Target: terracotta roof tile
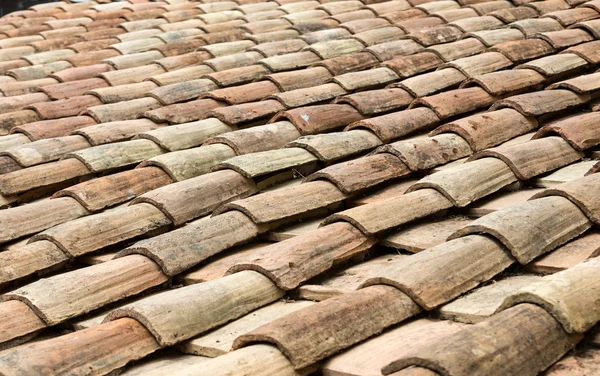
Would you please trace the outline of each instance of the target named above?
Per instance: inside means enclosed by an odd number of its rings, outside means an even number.
[[[431,46],[424,51],[436,53],[443,61],[448,62],[460,58],[475,55],[485,51],[485,46],[478,40],[474,38],[467,38],[455,42]]]
[[[79,161],[72,159],[68,159],[55,162],[44,164],[13,172],[4,175],[0,177],[0,194],[5,196],[23,192],[42,186],[45,186],[62,182],[82,176],[90,174],[90,171]]]
[[[372,53],[360,52],[359,53],[346,55],[324,60],[314,65],[325,67],[334,76],[338,76],[342,74],[374,67],[380,62],[376,58]]]
[[[231,169],[236,171],[247,178],[256,178],[274,173],[291,169],[302,170],[306,167],[310,174],[315,168],[316,163],[319,159],[310,152],[300,148],[291,147],[289,148],[271,150],[254,153],[247,155],[243,155],[228,159],[216,165],[213,169]],[[268,163],[264,162],[268,159]]]
[[[313,306],[304,308],[287,315],[238,338],[234,343],[234,348],[239,348],[245,343],[258,340],[276,343],[278,347],[288,358],[296,368],[302,368],[330,355],[338,350],[367,337],[380,326],[387,326],[414,314],[421,310],[407,296],[397,290],[384,286],[376,286],[349,293],[354,299],[345,299],[341,297],[335,297]],[[351,312],[355,325],[351,332],[349,327],[344,325],[342,317],[347,315],[340,312]],[[317,338],[334,334],[335,342],[331,345],[327,344]],[[358,308],[365,305],[372,307],[368,320],[365,311]],[[319,330],[306,331],[307,326],[313,327],[318,325]],[[292,337],[292,333],[307,333],[299,339],[297,335]],[[342,337],[341,332],[347,334]]]
[[[96,64],[98,65],[84,66],[86,67],[71,68],[58,72],[54,73],[50,76],[56,78],[60,82],[66,82],[82,80],[86,79],[93,78],[98,74],[110,71],[113,68],[107,64]]]
[[[58,119],[37,121],[21,125],[13,128],[12,132],[24,134],[33,141],[56,137],[66,136],[76,129],[96,124],[95,120],[88,116],[77,116],[73,117]]]
[[[365,128],[372,130],[380,139],[386,143],[412,133],[421,132],[430,129],[438,124],[439,118],[431,109],[424,107],[401,111],[353,122],[346,129]]]
[[[551,91],[544,91],[527,94],[523,94],[515,96],[496,102],[492,108],[497,109],[505,107],[513,108],[527,116],[539,116],[545,114],[559,111],[582,104],[589,100],[589,96],[585,94],[577,94],[567,90],[555,90]]]
[[[322,179],[327,180],[335,184],[337,188],[344,193],[351,194],[371,187],[385,181],[407,175],[410,171],[401,161],[400,159],[387,153],[381,153],[362,158],[329,166],[309,176],[306,181],[318,180]]]
[[[204,146],[170,153],[162,154],[144,161],[140,166],[158,166],[170,176],[175,181],[180,181],[201,175],[209,172],[213,166],[220,162],[233,157],[237,154],[228,146],[221,144]]]
[[[542,89],[542,85],[546,80],[542,75],[533,70],[527,69],[517,69],[515,70],[508,70],[488,73],[480,76],[476,76],[468,80],[464,81],[461,87],[467,87],[477,85],[482,87],[489,93],[495,96],[502,96],[508,94],[516,94],[524,90]]]
[[[73,96],[67,99],[63,99],[55,101],[38,103],[26,107],[26,109],[34,110],[39,116],[40,119],[44,120],[55,119],[64,117],[75,116],[85,111],[88,107],[101,105],[102,101],[94,96],[88,95],[82,95],[80,96]]]
[[[207,144],[216,143],[223,143],[229,146],[239,155],[252,153],[261,151],[277,149],[298,138],[300,134],[296,128],[290,122],[282,121],[256,127],[225,133],[221,135],[213,137],[206,142]]]
[[[597,246],[598,246],[597,239],[599,235],[595,232],[591,231],[559,247],[552,252],[541,257],[533,261],[528,265],[528,269],[536,273],[549,274],[570,268],[590,258],[596,257],[598,251]]]
[[[158,168],[154,167],[145,167],[119,173],[81,183],[63,190],[57,192],[56,197],[73,197],[89,211],[95,212],[105,208],[128,200],[149,191],[171,183],[171,180],[165,172]],[[107,186],[111,188],[108,196],[106,190]]]
[[[373,115],[406,107],[412,102],[413,98],[409,93],[400,89],[389,88],[391,89],[386,89],[367,91],[352,94],[338,98],[334,103],[347,103],[358,109],[361,114],[365,116]]]
[[[480,323],[448,337],[424,350],[418,351],[423,355],[417,356],[419,364],[427,364],[428,368],[439,370],[443,369],[459,374],[469,369],[473,369],[490,374],[500,374],[492,370],[497,368],[497,363],[481,362],[477,360],[467,361],[466,349],[458,344],[467,342],[473,345],[482,346],[501,346],[505,343],[518,343],[522,345],[510,356],[502,357],[502,368],[508,372],[516,371],[531,372],[530,369],[543,369],[557,360],[562,354],[564,350],[572,348],[580,338],[576,335],[568,335],[560,325],[544,310],[537,306],[529,304],[524,304],[494,316],[484,323]],[[507,322],[518,322],[522,330],[516,335],[523,340],[513,342],[513,335],[504,334]],[[414,364],[417,360],[408,360],[410,354],[403,361],[399,360],[388,368],[389,371],[407,367]],[[523,358],[528,354],[538,351],[543,347],[544,351],[541,357],[536,357],[535,361],[523,362]],[[485,337],[491,331],[498,340],[492,344]],[[443,358],[435,355],[439,351],[448,352],[448,357]],[[469,340],[463,340],[464,336],[468,336]],[[454,345],[448,346],[448,342]]]

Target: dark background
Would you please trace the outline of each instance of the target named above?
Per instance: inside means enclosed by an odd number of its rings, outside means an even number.
[[[23,10],[28,8],[31,6],[42,3],[50,2],[55,0],[0,0],[0,17],[14,11],[19,10]]]

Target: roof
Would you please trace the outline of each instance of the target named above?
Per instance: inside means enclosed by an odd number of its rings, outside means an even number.
[[[588,375],[600,370],[596,324],[600,319],[600,232],[600,117],[598,97],[600,90],[600,0],[494,1],[467,0],[259,1],[132,0],[119,2],[43,3],[0,19],[0,374],[249,375],[383,375],[406,376],[459,375]]]

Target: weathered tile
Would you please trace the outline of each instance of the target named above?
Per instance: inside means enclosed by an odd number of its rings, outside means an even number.
[[[18,301],[11,301],[0,304],[0,317],[2,318],[3,326],[2,337],[0,337],[0,348],[4,349],[13,346],[19,345],[20,343],[25,342],[35,336],[37,332],[46,326],[42,320],[36,316],[32,309],[22,302]]]
[[[478,40],[474,38],[467,38],[454,42],[431,46],[424,50],[426,52],[432,52],[438,55],[443,61],[448,62],[460,58],[475,55],[485,51],[485,46]]]
[[[505,374],[536,374],[545,369],[561,357],[582,338],[578,335],[570,335],[563,330],[559,323],[542,308],[529,304],[523,304],[493,316],[485,321],[465,328],[461,331],[450,335],[431,345],[411,353],[385,367],[383,372],[390,373],[414,365],[424,366],[430,369],[455,375],[484,374],[494,376]],[[491,354],[497,354],[492,360],[488,359]]]
[[[283,295],[283,291],[279,289],[267,278],[258,273],[251,271],[246,271],[208,282],[182,287],[151,296],[117,309],[109,314],[104,322],[108,322],[125,317],[134,317],[142,322],[162,346],[168,346],[197,335],[214,327],[240,317],[258,308],[276,300]],[[190,310],[196,314],[190,315]]]
[[[328,163],[351,155],[371,150],[380,145],[381,141],[370,131],[360,130],[351,130],[344,132],[332,133],[301,137],[287,145],[291,147],[298,147],[303,148],[311,152],[321,160]]]
[[[228,202],[249,196],[257,192],[254,182],[231,170],[223,170],[163,186],[143,194],[135,199],[132,204],[145,202],[157,207],[172,221],[175,226],[179,226],[193,219],[209,213],[218,206]]]
[[[90,116],[77,116],[73,117],[49,120],[37,121],[21,125],[13,128],[13,132],[17,132],[26,135],[32,141],[56,137],[66,136],[77,129],[96,124],[96,123]]]
[[[541,38],[549,43],[552,47],[556,49],[560,49],[568,47],[586,42],[592,41],[594,38],[589,34],[585,31],[580,29],[568,29],[565,30],[535,34],[535,36]]]
[[[457,69],[451,68],[444,68],[446,69],[437,70],[433,72],[418,75],[404,80],[397,84],[397,86],[404,89],[417,98],[437,93],[446,89],[458,86],[463,81],[467,79],[467,77]]]
[[[371,18],[369,19],[364,19],[349,21],[339,25],[341,26],[339,27],[347,29],[350,33],[354,34],[382,27],[389,26],[390,22],[384,19],[380,18]],[[379,3],[384,5],[388,5],[385,3]]]
[[[475,233],[484,233],[494,237],[508,248],[513,256],[522,264],[526,264],[535,258],[551,250],[586,231],[592,225],[578,207],[563,197],[545,197],[515,205],[503,210],[491,213],[472,222],[451,236],[453,238]],[[534,223],[531,222],[531,215],[535,215],[538,221]]]
[[[76,96],[82,95],[90,90],[100,88],[107,87],[108,85],[102,78],[90,78],[89,79],[85,79],[45,86],[39,89],[40,91],[46,94],[51,98],[55,100],[67,99]]]
[[[574,163],[564,167],[544,176],[539,177],[534,180],[534,185],[540,187],[553,188],[560,184],[584,177],[594,166],[597,162],[593,160],[591,161],[583,161]]]
[[[596,257],[600,251],[600,235],[596,232],[592,231],[586,233],[563,245],[557,248],[551,252],[529,263],[527,267],[531,272],[546,274],[550,274],[565,270],[585,261],[590,258]]]
[[[102,73],[107,72],[113,69],[110,65],[106,64],[99,64],[82,67],[70,68],[62,71],[53,73],[51,76],[55,78],[61,82],[68,82],[81,80],[93,78],[98,74]]]
[[[140,98],[127,101],[90,107],[84,113],[91,116],[99,123],[123,120],[130,120],[134,119],[139,115],[146,111],[151,110],[160,106],[159,102],[153,98]]]
[[[7,196],[28,191],[35,188],[43,187],[62,182],[79,177],[91,174],[91,171],[81,162],[75,159],[64,159],[59,161],[47,163],[8,173],[0,176],[0,194]]]
[[[519,65],[518,69],[525,68],[536,70],[536,71],[547,76],[551,76],[575,70],[586,66],[587,62],[585,60],[574,54],[562,53],[564,54],[559,54],[545,57]]]
[[[209,111],[225,105],[212,99],[201,99],[183,103],[177,103],[145,112],[142,116],[149,118],[157,123],[167,122],[173,124],[180,124],[199,120],[205,118],[208,111]]]
[[[27,302],[44,321],[48,325],[56,324],[74,316],[83,314],[103,305],[140,292],[148,288],[165,282],[167,278],[153,262],[142,256],[131,256],[119,262],[113,261],[48,278],[12,291],[4,296],[5,300],[19,300]],[[93,277],[97,281],[93,289],[84,282]],[[77,304],[73,305],[70,299],[77,299]],[[63,295],[61,301],[58,295]],[[63,294],[56,294],[60,290]]]
[[[535,189],[523,189],[512,192],[500,192],[490,197],[485,198],[478,202],[471,205],[466,212],[469,216],[478,217],[484,216],[496,211],[505,209],[511,206],[525,202],[537,193],[538,193],[542,190],[534,188]]]
[[[344,221],[352,224],[361,230],[364,234],[373,235],[409,223],[417,219],[422,218],[453,206],[443,195],[432,189],[424,189],[416,192],[378,201],[339,212],[327,218],[323,223],[330,223],[338,221]]]
[[[333,78],[333,81],[337,83],[346,90],[350,91],[360,89],[364,89],[380,87],[386,84],[388,84],[398,79],[398,75],[392,70],[386,67],[382,67],[364,71],[347,73]]]
[[[298,296],[304,299],[319,301],[324,300],[347,293],[358,290],[362,283],[373,275],[377,271],[385,267],[389,264],[407,256],[405,255],[384,255],[352,266],[335,269],[330,272],[311,280],[306,284],[301,285],[297,290]]]
[[[111,86],[115,86],[140,82],[151,77],[165,72],[165,70],[160,64],[151,64],[125,69],[119,69],[99,74],[99,76],[107,81]]]
[[[302,308],[310,306],[315,303],[307,301],[284,302],[280,301],[258,309],[220,328],[196,338],[187,341],[178,346],[178,349],[186,353],[211,357],[216,357],[225,354],[231,350],[234,340],[239,336],[247,333],[278,318]]]
[[[359,110],[360,113],[367,116],[407,107],[413,101],[413,96],[404,90],[400,89],[391,88],[389,89],[385,89],[366,91],[348,95],[339,98],[334,102],[339,103],[348,103]]]
[[[505,298],[524,287],[542,280],[541,277],[533,275],[521,275],[517,276],[511,276],[476,289],[470,293],[460,297],[450,303],[444,305],[439,308],[439,314],[441,318],[467,323],[475,323],[480,322],[494,315],[503,302]]]
[[[387,153],[380,153],[330,166],[308,176],[307,181],[324,179],[334,183],[343,193],[350,194],[372,187],[385,181],[407,175],[411,172],[406,165],[397,157]]]
[[[301,135],[293,124],[285,121],[281,121],[260,126],[224,133],[221,135],[215,136],[206,141],[206,144],[219,143],[224,143],[230,147],[239,155],[240,155],[281,148],[289,142],[296,140]]]
[[[512,41],[517,41],[525,39],[523,33],[516,29],[505,28],[505,29],[484,30],[474,31],[469,33],[464,36],[467,37],[472,37],[477,39],[481,42],[488,47],[492,47],[496,45]]]
[[[278,114],[269,121],[272,122],[279,121],[286,119],[293,123],[303,135],[317,134],[326,131],[330,131],[348,125],[348,124],[362,119],[362,115],[355,109],[351,106],[346,104],[332,104],[330,105],[318,105],[296,109],[287,110]]]
[[[506,56],[514,63],[518,63],[541,57],[553,53],[554,50],[550,44],[542,39],[534,38],[519,40],[500,43],[493,46],[489,51],[495,51],[503,53]]]
[[[143,360],[137,364],[128,367],[120,374],[126,376],[158,376],[162,374],[174,372],[177,373],[186,371],[191,367],[199,366],[209,360],[209,358],[200,356],[190,355],[186,355],[175,352],[150,358],[152,360]]]
[[[517,180],[512,171],[504,162],[494,158],[486,158],[468,163],[462,163],[427,176],[411,187],[410,191],[418,190],[422,188],[435,188],[452,202],[454,206],[463,207],[502,188],[512,183]],[[460,176],[460,179],[450,177],[456,177]]]
[[[454,134],[444,134],[431,137],[400,141],[381,147],[379,151],[393,154],[400,158],[412,171],[424,170],[470,155],[472,152],[467,142],[461,137]]]
[[[75,134],[83,136],[89,141],[91,145],[100,145],[115,142],[124,141],[132,138],[142,132],[148,131],[160,128],[164,126],[164,124],[157,124],[148,119],[138,119],[134,120],[130,120],[97,124],[76,130],[71,134]]]
[[[406,293],[424,309],[430,310],[451,300],[497,274],[509,266],[513,261],[501,246],[493,240],[480,236],[468,236],[453,240],[425,250],[398,261],[379,271],[376,276],[366,281],[365,286],[384,284],[394,286]],[[471,262],[476,254],[478,263]]]
[[[71,159],[76,159],[84,164],[91,172],[99,172],[126,166],[138,163],[144,160],[163,153],[162,149],[156,144],[149,140],[137,139],[129,141],[96,146],[78,151],[70,153],[65,157]]]
[[[331,79],[332,75],[326,68],[320,67],[315,67],[297,71],[276,73],[265,76],[266,78],[276,84],[281,91],[290,91],[303,88],[307,88],[325,83]]]
[[[294,108],[321,103],[332,100],[335,98],[348,93],[341,86],[335,83],[329,83],[311,87],[289,91],[272,95],[269,98],[277,99],[285,108]],[[277,106],[270,105],[270,107],[277,109]],[[280,111],[285,109],[281,108]],[[335,103],[340,103],[336,101]]]
[[[594,258],[561,272],[544,277],[539,281],[526,286],[506,297],[499,311],[518,304],[529,303],[540,305],[560,323],[568,333],[582,333],[592,328],[598,320],[599,313],[595,303],[597,299],[597,271],[600,266],[598,260]]]
[[[210,79],[202,78],[204,79],[197,79],[189,81],[185,81],[156,88],[151,91],[150,96],[158,101],[163,105],[168,105],[189,100],[198,98],[198,96],[208,91],[217,89],[217,85]]]
[[[172,181],[167,173],[156,167],[146,167],[118,173],[90,180],[62,190],[56,193],[54,197],[73,197],[88,210],[94,212],[99,211],[103,209],[129,200],[148,191],[152,190],[171,183]]]
[[[416,253],[424,250],[444,243],[449,236],[457,230],[468,224],[472,220],[461,217],[452,217],[447,219],[435,222],[427,222],[418,224],[402,229],[394,231],[384,237],[381,243],[384,246]]]
[[[265,67],[258,65],[251,65],[243,67],[229,69],[224,71],[207,74],[203,77],[211,79],[221,87],[225,87],[238,84],[243,84],[248,83],[262,79],[268,72]]]
[[[586,94],[578,94],[571,91],[558,89],[559,90],[547,90],[518,95],[497,101],[491,108],[491,110],[501,109],[506,107],[513,108],[526,116],[538,116],[563,110],[580,105],[588,101],[590,97]]]
[[[346,376],[373,375],[381,375],[382,368],[408,353],[427,346],[463,329],[464,325],[447,321],[441,321],[430,319],[418,319],[390,329],[377,336],[351,348],[327,360],[322,367],[324,375],[328,376],[341,375]]]
[[[262,101],[237,104],[216,108],[206,113],[204,117],[215,118],[232,127],[238,126],[243,127],[247,125],[262,124],[269,117],[285,109],[283,105],[275,100],[267,99]],[[276,96],[268,96],[272,98]]]
[[[419,307],[406,296],[395,288],[384,286],[374,286],[343,295],[339,297],[335,297],[291,313],[237,338],[234,343],[234,348],[239,348],[251,342],[262,341],[266,340],[277,345],[297,369],[307,366],[380,332],[385,328],[416,314],[420,311]],[[347,325],[349,319],[352,320],[353,326]],[[371,308],[364,311],[365,305]]]
[[[34,110],[40,118],[44,120],[75,116],[85,111],[90,107],[102,105],[102,101],[96,97],[89,95],[81,95],[55,101],[39,103],[27,106],[26,109]]]
[[[358,71],[374,67],[379,63],[378,59],[371,53],[363,52],[353,54],[345,55],[324,60],[315,64],[315,66],[320,66],[324,67],[334,76],[340,75],[354,71]]]
[[[120,207],[116,209],[84,217],[58,225],[34,236],[31,241],[42,240],[49,240],[53,242],[69,255],[75,257],[84,254],[130,239],[158,230],[163,230],[172,223],[160,210],[149,204],[139,204],[137,205]],[[96,229],[102,228],[101,233]]]
[[[457,69],[467,77],[472,77],[508,68],[512,65],[512,62],[502,54],[497,52],[487,52],[478,55],[457,59],[441,67],[452,67]]]
[[[318,55],[310,51],[303,51],[295,53],[270,57],[262,59],[258,63],[263,65],[273,72],[278,72],[306,67],[312,64],[319,62],[321,59]]]
[[[507,94],[517,94],[524,91],[537,90],[541,90],[546,79],[542,74],[530,69],[514,69],[510,70],[504,70],[488,73],[468,79],[461,84],[461,87],[469,87],[478,85],[485,89],[489,94],[496,96],[503,96]]]
[[[466,140],[473,151],[480,151],[500,144],[510,139],[533,130],[537,127],[537,121],[533,118],[529,118],[522,115],[516,111],[511,109],[503,109],[474,115],[447,123],[435,129],[430,135],[435,135],[448,132],[456,133]]]
[[[276,191],[264,193],[221,206],[216,212],[217,214],[232,210],[238,210],[249,216],[255,223],[259,224],[293,218],[308,214],[312,211],[326,207],[328,205],[343,201],[347,197],[332,184],[324,181],[314,181],[294,186]],[[288,197],[295,197],[294,201],[290,201]]]
[[[178,280],[185,285],[200,283],[220,278],[226,275],[227,270],[237,263],[239,261],[243,260],[259,249],[269,245],[271,243],[254,242],[247,245],[243,245],[221,253],[210,258],[205,264],[184,273],[178,277]]]
[[[583,151],[599,144],[600,140],[596,135],[600,133],[600,129],[598,129],[598,124],[599,114],[595,112],[568,117],[564,119],[555,121],[548,124],[543,127],[534,135],[534,139],[545,137],[549,135],[558,135],[568,142],[575,150]]]
[[[211,90],[205,93],[201,94],[200,98],[210,98],[228,103],[232,105],[245,103],[249,102],[258,101],[268,96],[279,92],[279,88],[272,82],[265,80],[248,84],[213,90]]]
[[[594,74],[583,75],[570,79],[553,84],[547,87],[548,90],[557,89],[568,89],[577,93],[582,94],[591,93],[594,91],[598,90],[597,85],[598,87],[596,78],[600,77],[600,73],[592,73]]]
[[[407,78],[417,74],[426,72],[434,69],[442,65],[443,61],[435,54],[430,52],[424,52],[404,57],[400,57],[384,62],[382,65],[394,70],[400,78]]]
[[[374,240],[367,237],[351,225],[347,223],[336,223],[318,229],[265,247],[253,253],[247,258],[237,263],[229,269],[229,274],[245,270],[256,270],[266,275],[279,287],[286,290],[294,289],[307,280],[329,269],[332,265],[346,260],[355,255],[360,254],[369,249],[374,244]]]
[[[421,107],[392,113],[362,120],[356,121],[350,124],[346,129],[354,129],[367,128],[374,132],[383,142],[387,143],[401,137],[409,134],[427,130],[432,128],[438,124],[439,119],[435,113],[430,109],[425,107]]]
[[[578,206],[580,210],[588,216],[589,220],[597,224],[600,223],[600,206],[594,198],[595,192],[597,192],[598,184],[600,180],[600,175],[595,174],[591,174],[582,178],[567,182],[550,189],[541,192],[536,195],[535,198],[550,196],[560,196],[568,198],[572,203]]]
[[[583,154],[570,146],[566,141],[559,137],[546,137],[514,145],[503,145],[479,152],[469,159],[472,160],[482,158],[493,157],[498,158],[507,164],[515,175],[521,180],[527,180],[541,174],[570,164],[582,158]]]
[[[473,87],[471,88],[462,88],[420,98],[414,101],[409,108],[414,108],[420,106],[426,106],[432,109],[440,119],[444,119],[474,111],[479,109],[488,107],[497,101],[497,97],[491,95],[486,91],[479,87]]]
[[[235,151],[229,146],[222,144],[209,145],[162,154],[142,162],[139,166],[155,166],[159,167],[169,175],[173,181],[181,181],[208,173],[218,163],[236,156]]]
[[[2,362],[3,372],[16,373],[34,373],[40,369],[45,369],[51,373],[64,372],[90,372],[105,373],[124,366],[133,359],[139,359],[159,349],[159,345],[150,333],[140,324],[136,321],[131,319],[124,319],[100,326],[54,338],[49,340],[36,342],[9,350],[2,355],[10,359],[17,359],[19,360]],[[43,352],[47,357],[38,356]],[[87,350],[82,352],[82,348]]]
[[[552,31],[557,31],[563,29],[563,28],[559,22],[551,18],[530,18],[516,21],[510,24],[510,27],[515,28],[519,30],[528,37],[533,35],[533,34]]]
[[[116,257],[124,257],[131,254],[142,254],[150,258],[158,264],[167,275],[172,276],[187,270],[204,260],[218,253],[237,245],[245,243],[257,236],[260,229],[246,216],[238,211],[231,212],[194,221],[179,229],[145,240],[139,241],[119,253]],[[141,204],[133,206],[145,205]]]
[[[594,42],[583,43],[583,44],[568,48],[564,53],[573,53],[579,56],[584,59],[589,63],[594,64],[598,63],[600,60],[600,55],[598,52],[598,46],[600,46],[600,41],[592,41]]]
[[[392,26],[388,26],[379,28],[365,31],[355,34],[353,38],[359,41],[366,46],[371,46],[379,44],[399,40],[405,33],[400,28]]]

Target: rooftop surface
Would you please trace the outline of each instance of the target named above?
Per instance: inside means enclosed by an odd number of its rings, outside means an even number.
[[[321,1],[144,1],[47,3],[0,17],[0,375],[208,375],[285,376],[600,375],[600,259],[600,107],[600,0],[494,1],[465,0]]]

